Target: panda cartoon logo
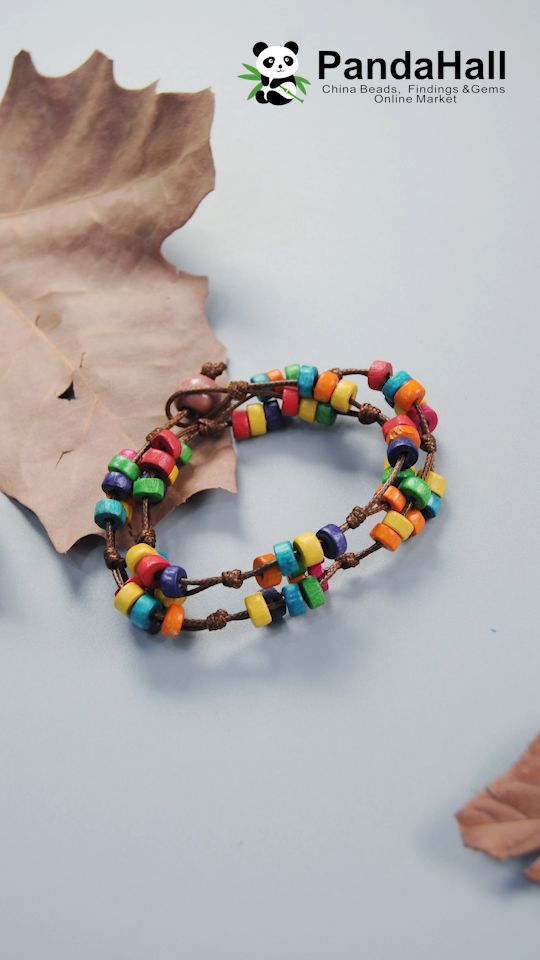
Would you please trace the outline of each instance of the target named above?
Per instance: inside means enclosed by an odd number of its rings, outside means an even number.
[[[296,80],[295,75],[298,69],[298,61],[297,56],[299,48],[297,42],[289,41],[282,46],[269,46],[264,42],[257,42],[253,47],[253,52],[257,58],[256,67],[260,75],[261,88],[256,92],[256,100],[260,103],[270,103],[276,105],[283,105],[291,103],[293,99],[299,99],[296,95]]]

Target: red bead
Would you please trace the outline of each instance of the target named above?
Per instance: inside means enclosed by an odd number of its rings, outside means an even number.
[[[249,420],[247,412],[244,410],[237,409],[232,412],[231,420],[232,424],[233,434],[236,440],[248,439],[251,435]]]
[[[178,409],[184,407],[198,413],[206,414],[211,411],[220,395],[214,394],[195,393],[193,394],[186,393],[186,396],[176,398],[175,404]],[[208,377],[201,374],[184,380],[178,386],[178,390],[184,390],[188,391],[190,388],[215,387],[215,381]]]
[[[169,477],[176,465],[175,460],[170,454],[158,449],[151,448],[143,454],[138,463],[141,471],[148,470],[154,470],[164,481],[169,481]]]
[[[368,372],[368,386],[372,389],[377,390],[381,390],[386,381],[393,373],[393,367],[391,363],[381,360],[374,360],[370,366]]]
[[[152,448],[158,449],[169,454],[175,461],[181,454],[181,443],[178,437],[169,429],[162,429],[154,436],[150,442]]]
[[[137,451],[134,450],[130,448],[126,448],[119,451],[119,454],[128,458],[129,459],[134,460],[136,456]]]
[[[394,417],[385,422],[382,426],[383,437],[386,439],[387,435],[397,426],[406,426],[413,427],[415,426],[409,416],[404,414],[399,415]]]
[[[137,565],[137,577],[144,586],[149,589],[153,589],[158,585],[155,579],[160,572],[170,565],[168,560],[157,554],[143,556]]]
[[[428,428],[430,433],[434,432],[438,423],[438,417],[436,412],[427,404],[421,403],[420,406],[427,422]],[[421,425],[419,416],[414,405],[408,412],[407,416],[409,417],[417,428],[421,433]]]
[[[283,388],[282,403],[282,409],[281,411],[283,416],[295,416],[298,414],[299,404],[299,396],[297,387],[288,386]]]

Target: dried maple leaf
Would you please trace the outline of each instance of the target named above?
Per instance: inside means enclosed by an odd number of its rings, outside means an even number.
[[[478,794],[456,814],[465,845],[484,852],[497,859],[503,859],[520,856],[540,850],[540,735],[533,741],[519,760],[506,772]],[[534,882],[540,883],[540,856],[525,871],[525,875]]]
[[[0,107],[0,333],[3,350],[0,421],[1,446],[0,485],[4,491],[37,513],[57,550],[65,551],[81,536],[95,532],[92,510],[109,457],[121,447],[138,447],[148,430],[164,420],[163,403],[182,377],[197,372],[204,360],[223,360],[224,346],[214,337],[204,314],[208,280],[179,272],[160,255],[163,239],[184,223],[215,184],[209,138],[213,109],[212,92],[155,94],[155,84],[139,91],[123,89],[113,81],[112,62],[98,51],[74,72],[62,77],[40,76],[27,53],[21,52],[15,59],[7,91]],[[234,455],[228,438],[224,435],[197,445],[196,468],[187,467],[166,500],[166,511],[199,490],[219,486],[234,491]]]

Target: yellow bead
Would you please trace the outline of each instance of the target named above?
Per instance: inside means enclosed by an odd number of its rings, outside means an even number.
[[[137,565],[143,556],[157,554],[157,551],[152,547],[143,543],[138,543],[129,548],[125,557],[126,563],[131,572],[135,572]]]
[[[425,479],[432,492],[441,497],[443,496],[446,488],[446,481],[445,477],[433,471],[429,471]]]
[[[307,531],[294,538],[293,545],[297,553],[300,564],[306,568],[323,562],[324,558],[323,548],[315,533]]]
[[[130,501],[122,500],[121,503],[125,510],[128,522],[131,522],[132,517],[133,513],[133,505]]]
[[[261,592],[245,597],[244,602],[250,618],[255,627],[259,627],[267,625],[272,622],[272,618],[270,610]]]
[[[344,413],[348,413],[350,406],[350,401],[355,399],[358,388],[357,384],[345,379],[341,379],[333,392],[330,402],[332,407],[339,412]]]
[[[114,599],[114,607],[123,614],[127,616],[131,608],[138,599],[143,595],[145,591],[139,584],[132,582],[128,582],[119,589]]]
[[[267,425],[264,410],[263,403],[251,403],[247,405],[246,409],[250,426],[251,436],[259,436],[265,434],[267,431]]]
[[[173,485],[178,477],[179,473],[179,468],[175,465],[168,476],[168,485]]]
[[[387,512],[382,522],[396,532],[400,536],[402,540],[406,540],[414,531],[414,525],[404,516],[400,513],[392,510]]]
[[[298,411],[298,416],[305,421],[311,423],[315,421],[318,403],[315,399],[304,397],[300,399]]]
[[[186,597],[175,597],[173,598],[165,596],[161,590],[158,588],[153,591],[155,598],[159,600],[162,605],[167,608],[175,604],[184,604]]]

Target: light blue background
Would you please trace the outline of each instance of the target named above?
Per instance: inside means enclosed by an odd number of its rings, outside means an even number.
[[[440,470],[448,476],[448,498],[440,519],[398,555],[379,555],[334,581],[326,608],[271,634],[241,625],[173,647],[135,637],[111,607],[111,583],[98,550],[82,546],[58,557],[31,514],[2,498],[1,600],[2,604],[0,863],[1,954],[5,960],[177,960],[328,960],[425,960],[483,956],[528,960],[538,953],[539,889],[520,880],[521,863],[498,864],[462,847],[452,813],[514,760],[538,729],[538,345],[534,270],[537,258],[536,4],[531,2],[285,3],[40,3],[23,0],[1,11],[0,80],[7,81],[12,55],[26,46],[44,73],[71,71],[97,47],[115,59],[118,82],[140,87],[160,76],[160,90],[214,88],[217,109],[212,137],[218,184],[189,224],[164,247],[177,266],[210,276],[209,318],[229,349],[232,377],[298,359],[323,365],[365,364],[381,355],[421,377],[440,415]],[[366,501],[383,459],[378,430],[341,428],[332,434],[304,428],[239,449],[239,494],[213,493],[170,516],[159,532],[161,545],[199,576],[247,563],[275,540],[343,517],[352,504]],[[505,47],[509,64],[506,96],[464,99],[454,106],[379,106],[360,98],[323,96],[314,81],[307,103],[280,110],[245,102],[248,86],[235,77],[255,41],[299,41],[301,72],[316,82],[316,50],[336,47],[346,56],[399,56],[407,46],[425,57],[442,46],[476,55]],[[227,591],[204,598],[194,609],[241,606],[239,594]],[[367,542],[361,529],[350,545]]]

